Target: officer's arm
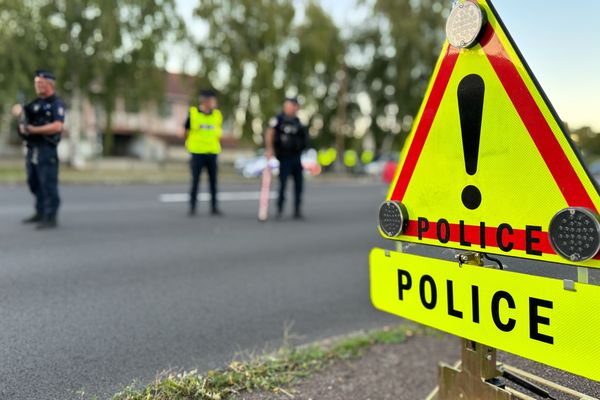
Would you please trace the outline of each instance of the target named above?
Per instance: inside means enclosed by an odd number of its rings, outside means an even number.
[[[222,124],[223,118],[221,113],[220,110],[216,109],[214,109],[213,112],[216,113],[216,117],[217,121],[216,122],[216,127],[218,139],[222,137]]]
[[[303,126],[302,130],[303,134],[303,150],[306,150],[310,148],[310,137],[309,130],[308,126]]]
[[[274,146],[275,128],[279,125],[279,120],[277,117],[273,117],[269,122],[269,126],[265,134],[265,145],[266,157],[269,158],[274,155]]]
[[[29,134],[44,135],[53,135],[62,131],[64,123],[61,121],[55,121],[48,124],[37,126],[27,125],[27,130]]]
[[[275,129],[271,127],[267,129],[265,137],[265,143],[266,157],[269,158],[273,155],[274,149],[273,143],[275,130],[273,130]]]
[[[187,140],[189,134],[190,126],[190,116],[188,112],[188,115],[184,124],[184,130],[183,139],[186,140]]]

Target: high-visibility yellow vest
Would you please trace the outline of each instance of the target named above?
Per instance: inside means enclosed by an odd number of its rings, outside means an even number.
[[[190,107],[189,113],[190,121],[190,127],[188,131],[188,135],[186,141],[186,148],[190,153],[199,154],[219,154],[221,151],[220,139],[222,132],[222,115],[220,111],[216,109],[209,114],[204,114],[196,107]]]
[[[351,168],[355,167],[357,163],[357,155],[356,151],[352,150],[346,150],[344,154],[344,158],[343,158],[345,166]]]
[[[368,150],[364,150],[361,155],[361,163],[364,165],[368,164],[372,162],[374,157],[374,153],[372,151]]]

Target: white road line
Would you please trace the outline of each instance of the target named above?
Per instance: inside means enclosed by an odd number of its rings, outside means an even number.
[[[260,196],[260,192],[257,191],[253,192],[222,192],[218,193],[218,201],[249,201],[253,200],[258,201]],[[167,193],[159,195],[159,201],[163,203],[180,203],[189,201],[189,193]],[[198,200],[202,202],[210,201],[210,197],[209,193],[202,193],[198,195]],[[276,198],[277,194],[274,190],[269,193],[269,198],[272,199]]]

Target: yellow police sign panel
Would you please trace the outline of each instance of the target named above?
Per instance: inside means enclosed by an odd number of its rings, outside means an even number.
[[[487,21],[477,42],[470,48],[459,48],[445,43],[414,127],[403,149],[395,182],[391,187],[387,200],[398,203],[405,214],[401,231],[380,230],[389,239],[599,268],[600,226],[597,215],[600,208],[600,198],[594,182],[580,160],[578,153],[548,100],[488,0],[478,0],[478,4]]]
[[[595,380],[600,382],[600,293],[600,287],[576,282],[571,290],[565,290],[564,281],[516,273],[457,263],[379,249],[373,249],[370,256],[371,299],[376,308],[432,327],[462,337]]]

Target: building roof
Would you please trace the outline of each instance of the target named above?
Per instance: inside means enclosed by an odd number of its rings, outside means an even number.
[[[166,72],[166,76],[165,89],[168,96],[178,96],[189,98],[193,97],[196,93],[196,78],[193,76],[183,74],[179,74]]]

